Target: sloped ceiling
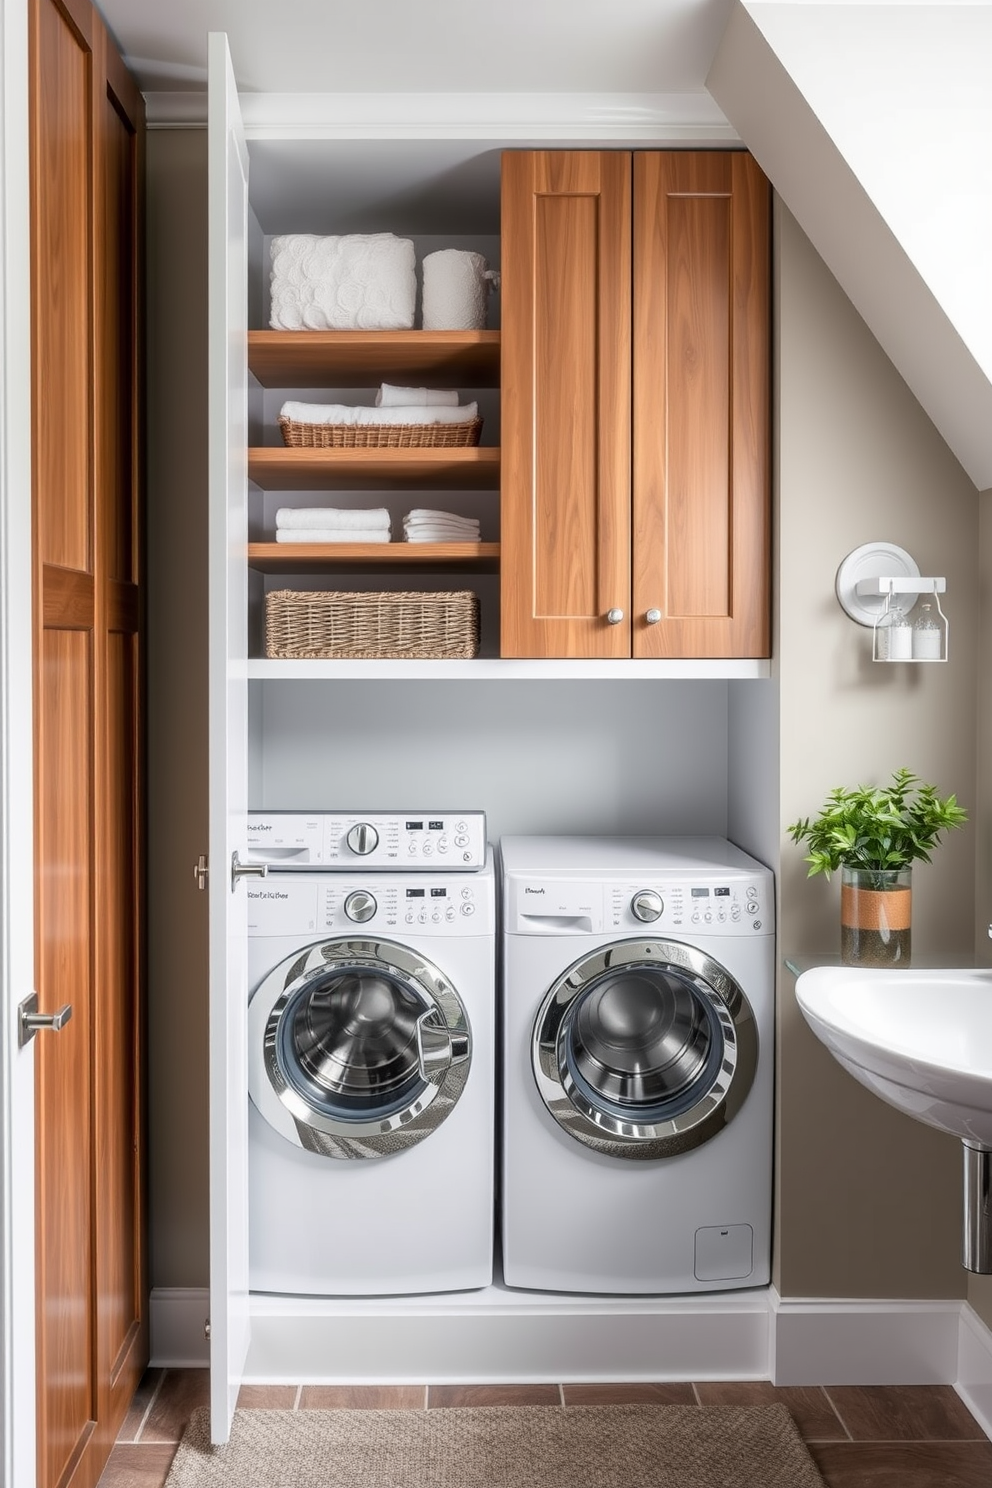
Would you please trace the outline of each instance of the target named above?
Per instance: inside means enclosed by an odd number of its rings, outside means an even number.
[[[798,3],[794,0],[740,0],[729,20],[706,81],[708,88],[979,489],[992,488],[992,91],[988,80],[992,46],[992,4],[891,4]]]

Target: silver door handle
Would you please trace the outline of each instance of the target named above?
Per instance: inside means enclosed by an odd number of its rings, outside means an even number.
[[[44,1014],[38,1012],[38,994],[33,992],[18,1006],[18,1041],[20,1047],[24,1047],[39,1031],[48,1029],[58,1033],[72,1017],[72,1004],[65,1004],[54,1013]]]
[[[241,863],[237,849],[232,853],[231,868],[231,889],[233,894],[239,880],[244,877],[253,877],[266,878],[268,871],[268,865],[263,863]]]
[[[607,612],[606,618],[609,624],[616,625],[622,622],[624,618],[624,613],[623,609],[614,607]]]
[[[647,624],[656,624],[662,619],[662,613],[660,609],[652,608],[645,611],[645,620]]]

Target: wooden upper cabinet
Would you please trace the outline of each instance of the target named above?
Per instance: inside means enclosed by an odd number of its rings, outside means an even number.
[[[540,151],[504,153],[502,171],[501,578],[501,654],[508,657],[581,656],[612,658],[630,656],[630,529],[630,154],[623,152]],[[623,612],[617,625],[606,619],[610,610]]]
[[[501,650],[507,657],[660,658],[759,657],[769,655],[769,194],[766,180],[744,152],[545,152],[509,152],[503,156],[502,241],[502,323]]]
[[[633,655],[648,658],[763,657],[770,652],[769,338],[769,193],[767,179],[744,152],[637,152],[634,157],[633,340]],[[650,624],[645,616],[660,611],[661,618]]]

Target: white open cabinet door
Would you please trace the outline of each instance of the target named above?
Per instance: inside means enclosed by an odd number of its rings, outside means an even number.
[[[35,1124],[34,1043],[19,1047],[17,1008],[34,984],[32,720],[31,453],[29,438],[31,374],[27,6],[24,0],[4,0],[0,8],[0,1006],[3,1022],[0,1038],[0,1320],[0,1483],[30,1488],[36,1483],[34,1217]]]
[[[249,1342],[247,1160],[247,927],[245,886],[232,876],[233,854],[246,855],[247,803],[247,252],[248,160],[235,81],[226,36],[212,33],[209,39],[208,171],[209,193],[209,680],[210,1244],[211,1437],[215,1445],[227,1441]]]

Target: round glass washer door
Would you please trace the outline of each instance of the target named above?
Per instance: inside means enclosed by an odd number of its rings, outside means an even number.
[[[320,942],[283,960],[259,985],[249,1003],[249,1094],[263,1117],[286,1139],[312,1152],[335,1158],[375,1158],[404,1150],[431,1135],[450,1114],[465,1087],[471,1062],[471,1033],[465,1009],[447,979],[434,964],[408,947],[384,940],[342,938]]]
[[[753,1010],[738,983],[723,966],[695,948],[675,941],[632,940],[614,943],[576,961],[550,987],[537,1014],[532,1041],[533,1068],[540,1096],[554,1119],[574,1139],[615,1158],[642,1160],[668,1157],[694,1149],[714,1137],[734,1118],[753,1083],[759,1046]]]

